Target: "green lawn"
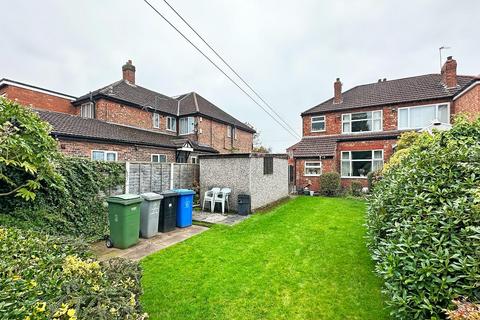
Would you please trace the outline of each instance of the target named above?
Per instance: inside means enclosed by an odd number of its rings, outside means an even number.
[[[364,225],[365,204],[361,201],[337,198],[299,197],[267,213],[254,215],[249,219],[233,227],[217,226],[184,242],[147,257],[141,262],[144,269],[142,304],[152,319],[381,319],[389,319],[380,291],[380,281],[373,274],[373,264],[364,243],[365,230]]]

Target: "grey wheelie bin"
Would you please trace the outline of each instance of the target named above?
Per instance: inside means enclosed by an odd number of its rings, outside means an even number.
[[[148,192],[141,194],[143,201],[140,208],[140,233],[142,238],[149,238],[157,234],[158,232],[159,214],[161,201],[164,197],[162,195],[152,192]]]

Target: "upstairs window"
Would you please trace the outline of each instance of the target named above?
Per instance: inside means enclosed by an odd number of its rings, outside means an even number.
[[[180,134],[183,135],[190,134],[194,133],[195,123],[194,117],[183,117],[185,118],[180,118]]]
[[[377,171],[383,167],[383,150],[370,150],[366,151],[347,151],[341,152],[341,177],[366,177],[369,172],[373,171]]]
[[[151,157],[151,162],[158,163],[165,163],[167,162],[167,158],[165,154],[152,154]]]
[[[311,118],[311,132],[322,132],[326,130],[325,120],[325,116],[317,116]]]
[[[274,174],[273,173],[273,157],[264,157],[264,175]]]
[[[152,119],[153,121],[153,127],[156,128],[160,128],[160,114],[156,113],[153,113]]]
[[[227,137],[229,138],[233,137],[232,136],[233,129],[232,126],[228,125],[227,128]]]
[[[94,106],[93,102],[90,102],[82,104],[80,108],[81,108],[80,113],[81,117],[88,118],[94,118]]]
[[[430,105],[410,107],[400,108],[398,110],[398,129],[420,129],[431,125],[434,121],[438,121],[442,123],[449,124],[449,104],[439,104],[437,105]]]
[[[176,119],[173,117],[168,116],[166,119],[167,124],[166,127],[167,130],[176,132]]]
[[[378,111],[360,112],[358,113],[342,114],[342,133],[354,133],[363,132],[382,131],[382,111],[380,110]]]
[[[96,150],[92,150],[92,160],[101,161],[117,161],[117,152],[113,151]]]

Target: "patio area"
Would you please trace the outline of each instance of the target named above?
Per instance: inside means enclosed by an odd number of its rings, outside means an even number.
[[[215,224],[230,225],[234,225],[250,217],[250,215],[246,216],[235,214],[230,214],[212,213],[208,211],[193,211],[192,217],[193,221],[197,221],[202,222]]]

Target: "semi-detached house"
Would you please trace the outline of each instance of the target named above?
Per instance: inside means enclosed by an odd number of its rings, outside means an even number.
[[[402,132],[422,129],[433,125],[450,126],[456,114],[463,113],[472,118],[480,116],[480,77],[457,75],[457,63],[452,57],[448,57],[439,74],[429,74],[388,81],[384,79],[374,83],[357,86],[342,93],[342,84],[338,78],[334,84],[334,96],[302,113],[303,135],[301,141],[288,148],[292,188],[301,189],[308,186],[311,190],[319,190],[319,178],[322,173],[331,172],[340,172],[343,187],[347,186],[354,180],[359,181],[366,187],[368,173],[381,167],[394,152],[398,138]]]
[[[58,141],[59,149],[67,155],[91,158],[95,160],[120,161],[176,162],[196,162],[198,154],[245,152],[252,152],[254,128],[238,120],[195,92],[170,97],[137,85],[135,79],[136,68],[130,60],[122,68],[122,79],[106,86],[88,93],[80,97],[76,97],[7,79],[0,80],[0,94],[21,104],[31,106],[37,111],[41,118],[49,122],[53,128],[52,134]]]

